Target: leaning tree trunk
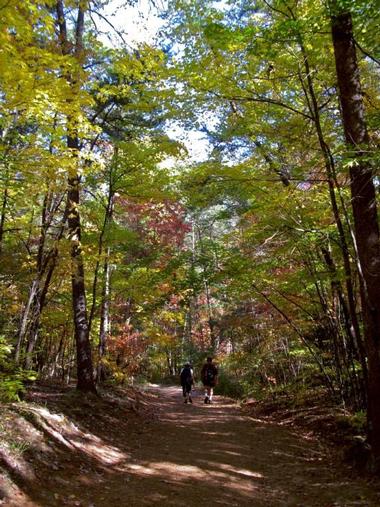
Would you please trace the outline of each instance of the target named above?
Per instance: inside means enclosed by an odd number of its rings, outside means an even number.
[[[37,260],[37,273],[33,284],[35,284],[33,303],[29,308],[30,316],[25,316],[28,320],[28,330],[26,334],[27,339],[26,341],[25,368],[30,370],[33,365],[33,352],[38,339],[41,315],[45,305],[47,295],[56,265],[58,256],[58,244],[63,236],[67,212],[65,211],[60,227],[57,234],[54,239],[54,246],[48,250],[46,248],[46,240],[49,229],[52,223],[52,215],[48,219],[48,215],[51,215],[59,208],[55,206],[51,207],[52,201],[52,196],[49,190],[45,196],[42,208],[41,219],[41,230],[39,238],[39,242]],[[18,344],[24,340],[19,338]]]
[[[28,299],[25,305],[21,316],[18,336],[15,353],[15,363],[19,364],[20,360],[20,356],[24,341],[27,334],[31,311],[32,311],[34,302],[38,294],[40,280],[37,278],[32,281],[29,292]]]
[[[58,249],[56,245],[50,252],[50,264],[42,287],[38,287],[38,291],[36,292],[35,301],[32,318],[30,324],[28,340],[26,350],[25,368],[29,370],[32,366],[32,356],[38,339],[40,327],[40,323],[42,312],[45,306],[46,298],[50,285],[53,274],[55,270],[58,257]],[[62,233],[57,237],[57,241],[61,239]],[[41,274],[40,272],[41,278],[44,272],[44,268]],[[62,227],[62,231],[63,233],[63,225]]]
[[[332,35],[345,138],[350,154],[355,160],[350,169],[352,206],[354,222],[354,230],[356,239],[362,279],[361,299],[362,303],[365,341],[368,360],[368,421],[369,437],[375,460],[380,463],[380,250],[375,187],[373,181],[373,174],[370,163],[365,158],[363,149],[368,148],[369,140],[364,118],[364,107],[361,89],[360,78],[353,35],[352,19],[349,12],[337,12],[332,15]]]

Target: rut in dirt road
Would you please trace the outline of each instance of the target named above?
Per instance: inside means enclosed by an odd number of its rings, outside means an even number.
[[[372,506],[379,505],[379,498],[364,481],[351,479],[343,472],[336,472],[326,450],[322,445],[293,433],[278,425],[252,419],[240,411],[235,403],[216,397],[213,405],[204,405],[202,397],[198,394],[193,405],[181,404],[181,396],[177,388],[156,388],[160,422],[145,437],[142,447],[135,455],[135,463],[125,468],[130,474],[137,478],[144,493],[139,497],[128,495],[128,505],[138,506],[153,505],[157,502],[164,506],[273,506],[325,507]]]

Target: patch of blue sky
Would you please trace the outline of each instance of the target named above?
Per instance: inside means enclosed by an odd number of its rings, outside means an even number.
[[[111,0],[104,6],[100,16],[93,15],[95,20],[101,42],[108,47],[121,47],[126,44],[132,49],[143,43],[155,45],[165,44],[165,41],[160,40],[160,31],[164,26],[165,21],[162,15],[165,9],[166,0],[139,0],[135,2],[123,0]],[[178,161],[170,158],[163,164],[169,167],[174,167],[177,163],[181,166],[204,161],[209,159],[215,146],[206,131],[212,131],[219,121],[217,113],[210,111],[201,117],[194,128],[189,127],[189,123],[185,124],[178,121],[171,121],[167,123],[166,132],[170,138],[182,143],[186,148],[188,156],[186,160]],[[223,10],[228,9],[228,2],[223,0],[213,2],[213,7]],[[229,154],[230,158],[235,162],[239,155],[243,155],[242,150],[238,150],[233,157]],[[177,59],[181,52],[179,47],[171,48]],[[224,159],[226,163],[228,158],[226,149]]]
[[[102,43],[110,47],[120,47],[124,44],[123,39],[131,49],[143,43],[156,45],[160,30],[163,26],[164,22],[160,15],[165,7],[164,1],[159,0],[153,5],[151,0],[140,0],[133,5],[129,5],[125,0],[111,0],[104,8],[97,20],[97,26]],[[178,122],[172,121],[167,125],[166,132],[169,137],[184,144],[188,154],[188,162],[201,161],[205,160],[209,157],[212,147],[206,135],[197,129],[186,129]],[[174,159],[168,159],[165,165],[172,167],[175,163]]]
[[[140,43],[154,44],[160,29],[163,25],[163,21],[160,17],[160,10],[164,8],[163,2],[156,2],[156,8],[150,0],[140,0],[132,3],[125,0],[112,0],[101,10],[101,16],[97,20],[97,27],[100,32],[100,39],[103,44],[110,47],[119,47],[124,44],[123,39],[127,42],[130,47],[137,47]]]

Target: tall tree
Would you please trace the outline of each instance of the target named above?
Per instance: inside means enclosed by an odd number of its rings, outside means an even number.
[[[350,166],[350,183],[355,235],[360,266],[361,286],[361,297],[365,338],[368,360],[368,419],[370,440],[375,458],[380,464],[380,241],[373,168],[368,157],[369,138],[365,121],[365,115],[359,68],[357,59],[351,12],[341,8],[338,2],[330,2],[332,13],[331,22],[337,77],[345,138],[348,151],[348,157],[352,159]]]
[[[67,146],[72,154],[73,164],[68,177],[67,209],[68,217],[68,232],[71,242],[72,276],[72,299],[77,355],[77,389],[84,391],[96,391],[93,372],[91,349],[88,320],[84,272],[84,265],[81,242],[80,197],[80,175],[78,171],[80,143],[76,124],[80,118],[73,113],[67,115]],[[60,43],[63,55],[68,55],[72,54],[75,60],[76,69],[73,75],[67,76],[75,92],[80,93],[81,83],[81,74],[84,55],[83,39],[84,33],[85,13],[87,2],[80,2],[77,11],[75,26],[75,43],[72,51],[68,35],[63,0],[58,0],[57,5],[57,21],[59,28]]]

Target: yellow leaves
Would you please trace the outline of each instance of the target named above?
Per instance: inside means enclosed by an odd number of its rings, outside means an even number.
[[[164,309],[157,315],[158,318],[165,323],[170,324],[176,324],[180,325],[184,323],[184,318],[182,313],[176,311],[172,311]]]
[[[10,1],[1,9],[0,30],[0,87],[6,99],[6,106],[8,110],[14,109],[18,111],[20,122],[24,117],[27,122],[38,122],[42,128],[51,126],[53,122],[63,124],[69,114],[75,116],[77,132],[81,136],[96,135],[82,113],[84,109],[93,106],[93,100],[89,93],[82,85],[87,78],[87,74],[73,55],[62,55],[57,52],[57,42],[51,36],[54,29],[54,17],[47,7],[51,2],[43,2],[32,0],[24,0],[21,7],[19,2]],[[71,77],[75,76],[75,86]],[[41,40],[47,42],[41,45]]]
[[[118,78],[118,82],[113,85],[106,86],[99,90],[100,97],[105,98],[110,95],[114,95],[118,97],[127,97],[143,83],[145,87],[147,82],[153,82],[159,78],[163,71],[163,66],[164,56],[162,52],[147,45],[141,45],[138,50],[132,54],[124,51],[114,51],[114,61],[112,71]]]
[[[19,314],[21,309],[21,305],[19,304],[14,303],[8,306],[8,310],[9,310],[11,314],[15,315]]]
[[[19,2],[9,2],[2,6],[0,24],[0,82],[5,92],[13,94],[17,90],[22,93],[22,88],[15,86],[15,82],[27,87],[30,92],[33,91],[33,85],[36,86],[35,77],[35,73],[30,71],[30,67],[33,67],[33,62],[38,60],[44,55],[49,53],[38,44],[34,43],[35,31],[39,29],[38,27],[45,32],[45,38],[49,34],[53,25],[53,21],[48,11],[43,8],[39,8],[40,2],[29,2],[25,0],[21,9]],[[53,64],[52,57],[50,59]]]
[[[172,334],[165,331],[162,327],[158,326],[151,325],[147,325],[146,330],[146,334],[154,344],[163,347],[170,347],[176,344],[176,337]]]

